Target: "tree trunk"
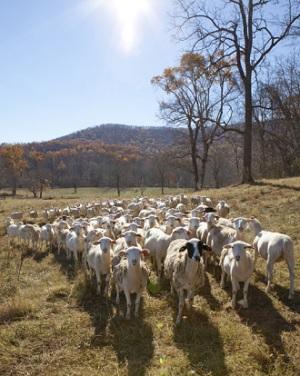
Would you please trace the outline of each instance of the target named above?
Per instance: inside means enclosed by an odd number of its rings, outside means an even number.
[[[197,162],[196,150],[193,146],[192,148],[192,156],[191,154],[192,160],[192,165],[194,181],[194,191],[198,191],[199,189],[199,185],[198,187],[199,182],[199,178]]]
[[[245,117],[244,140],[244,152],[243,167],[242,184],[253,184],[254,180],[252,176],[252,95],[251,78],[251,74],[249,74],[245,81]]]

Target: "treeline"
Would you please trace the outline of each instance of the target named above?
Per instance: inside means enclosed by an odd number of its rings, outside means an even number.
[[[187,137],[186,130],[166,127],[136,127],[110,124],[89,128],[65,137],[47,142],[22,144],[2,145],[0,149],[0,155],[1,173],[0,177],[1,187],[10,187],[14,196],[19,187],[28,188],[34,196],[42,197],[45,188],[64,187],[97,187],[111,187],[117,189],[118,195],[124,187],[133,187],[160,186],[163,192],[164,187],[193,187],[193,179],[190,166],[190,158],[188,150],[184,154],[184,144]],[[287,140],[277,143],[287,126],[279,126],[279,122],[256,123],[254,134],[254,174],[256,178],[278,178],[298,175],[299,167],[288,151],[284,152],[284,144],[288,148]],[[242,139],[234,132],[228,132],[219,139],[215,141],[211,149],[205,181],[205,187],[220,187],[238,183],[241,175],[243,150],[242,149]]]

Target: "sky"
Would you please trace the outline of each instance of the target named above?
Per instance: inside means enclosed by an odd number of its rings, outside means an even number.
[[[0,0],[0,143],[23,143],[48,141],[86,128],[108,123],[141,126],[151,126],[164,125],[157,116],[159,112],[158,101],[164,94],[150,83],[152,77],[162,74],[165,68],[177,65],[184,46],[174,43],[170,29],[170,18],[168,13],[172,12],[173,0]]]

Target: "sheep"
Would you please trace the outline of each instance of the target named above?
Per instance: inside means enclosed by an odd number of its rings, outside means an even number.
[[[139,316],[140,299],[143,292],[145,291],[150,273],[150,270],[147,265],[146,262],[141,259],[141,255],[146,256],[149,254],[149,250],[145,249],[141,249],[135,246],[133,246],[121,251],[121,255],[125,255],[128,257],[123,257],[119,263],[113,269],[112,281],[116,287],[116,304],[119,305],[120,300],[119,293],[123,290],[126,297],[127,308],[126,315],[128,321],[131,317],[131,293],[136,293],[135,306],[135,317]]]
[[[218,215],[221,217],[226,218],[229,214],[230,209],[227,203],[223,200],[219,201],[216,208],[217,212],[217,216]]]
[[[21,244],[22,241],[25,246],[29,246],[30,238],[30,234],[29,230],[26,225],[27,224],[23,224],[19,226],[18,231],[18,239]]]
[[[197,237],[197,229],[199,228],[200,222],[200,218],[198,217],[191,217],[189,218],[188,219],[188,224],[186,228],[190,231],[190,238],[194,238]]]
[[[175,217],[174,215],[170,215],[162,220],[165,222],[165,225],[160,228],[167,234],[170,235],[172,232],[174,228],[178,227],[181,223],[181,218],[177,217]]]
[[[98,242],[99,242],[100,239],[104,237],[103,233],[103,229],[97,228],[95,229],[93,229],[88,232],[87,235],[83,235],[84,240],[85,244],[84,245],[84,249],[82,257],[82,259],[84,270],[86,270],[87,258],[87,253],[89,248],[91,244]]]
[[[132,246],[136,246],[137,247],[142,248],[138,242],[137,240],[141,238],[142,236],[141,234],[131,230],[128,230],[118,236],[120,237],[116,240],[116,244],[114,248],[114,257],[112,263],[112,267],[119,263],[122,257],[123,256],[119,253],[122,251]]]
[[[241,224],[243,221],[242,217],[239,217],[233,220],[237,228],[237,229],[222,225],[219,225],[218,220],[219,217],[212,213],[206,213],[205,216],[207,223],[207,228],[208,232],[207,237],[207,244],[211,246],[212,250],[216,255],[220,256],[224,245],[232,242],[236,240],[242,240],[243,236],[244,226]]]
[[[16,224],[12,223],[13,224],[8,225],[7,230],[6,228],[7,233],[10,243],[12,243],[12,240],[17,237],[18,237],[19,233],[19,227],[25,224],[21,221]]]
[[[61,247],[62,246],[66,247],[65,246],[66,240],[66,236],[69,232],[70,225],[69,224],[67,221],[62,220],[58,222],[54,225],[54,229],[55,227],[57,231],[57,253],[59,256]]]
[[[15,219],[21,219],[23,217],[24,211],[18,211],[20,212],[15,212],[11,213],[10,218]]]
[[[102,216],[98,216],[98,217],[91,218],[89,222],[91,226],[93,226],[95,228],[100,228],[103,220],[103,217]]]
[[[226,275],[231,278],[232,288],[232,297],[231,304],[232,308],[236,308],[236,299],[237,291],[240,289],[239,282],[244,282],[243,293],[243,308],[248,308],[248,289],[251,276],[254,270],[254,262],[250,253],[247,249],[255,249],[252,245],[239,240],[234,242],[226,245],[225,244],[221,253],[220,262],[221,270],[222,268],[221,282],[220,284],[221,288],[225,288],[225,279]]]
[[[84,227],[79,224],[77,224],[75,225],[69,229],[69,231],[66,235],[66,244],[65,242],[66,247],[67,259],[70,259],[71,255],[71,251],[73,254],[76,265],[78,261],[78,253],[83,253],[84,251],[84,242],[83,231]]]
[[[48,253],[50,250],[51,252],[53,248],[54,236],[55,235],[53,225],[48,223],[42,227],[40,231],[40,248],[42,249],[44,242],[46,246],[47,250],[48,248]]]
[[[89,243],[87,250],[87,254],[86,259],[89,266],[90,274],[90,280],[92,277],[92,270],[94,270],[96,275],[97,283],[97,294],[101,294],[101,275],[105,275],[105,284],[103,296],[106,297],[108,292],[111,275],[111,262],[112,254],[111,245],[116,242],[110,238],[106,237],[102,237],[98,242]]]
[[[38,218],[38,216],[37,209],[33,209],[35,210],[30,211],[29,216],[32,218]]]
[[[213,205],[211,199],[206,196],[201,196],[200,203],[200,204],[205,205],[209,207],[212,207]]]
[[[4,225],[7,227],[12,224],[14,224],[14,220],[10,217],[6,217],[5,222],[4,220]]]
[[[193,207],[195,207],[199,205],[201,201],[201,196],[197,195],[199,196],[193,196],[190,198],[190,202]]]
[[[266,231],[262,230],[262,224],[254,217],[250,217],[248,220],[248,228],[253,231],[255,237],[253,243],[255,250],[255,258],[254,265],[255,267],[258,256],[259,255],[268,262],[266,264],[267,278],[268,280],[266,290],[267,294],[271,291],[271,287],[273,275],[273,267],[275,262],[280,261],[284,259],[288,267],[290,279],[290,287],[288,299],[293,299],[294,295],[294,249],[292,239],[287,235],[276,232]]]
[[[159,226],[159,217],[154,214],[149,214],[148,216],[144,218],[144,224],[143,228],[145,232],[149,230],[149,229],[154,227],[158,228]]]
[[[27,232],[28,235],[27,236],[32,243],[32,247],[33,249],[37,249],[39,241],[41,229],[38,225],[27,224],[25,225],[24,226],[24,231]]]
[[[180,324],[182,317],[184,302],[184,290],[186,290],[189,302],[189,309],[193,308],[192,307],[194,296],[197,290],[204,285],[205,279],[204,268],[202,260],[202,250],[210,251],[210,247],[205,244],[200,240],[195,238],[193,238],[188,241],[181,239],[175,240],[169,245],[164,263],[165,277],[170,280],[171,294],[174,294],[174,288],[177,292],[179,300],[179,308],[176,320],[176,325]]]
[[[150,250],[150,255],[153,261],[152,266],[156,268],[159,282],[161,280],[163,261],[166,256],[167,250],[171,242],[177,239],[189,240],[189,231],[183,227],[176,227],[170,235],[164,233],[161,229],[155,228],[150,229],[146,234],[144,244],[145,248]]]

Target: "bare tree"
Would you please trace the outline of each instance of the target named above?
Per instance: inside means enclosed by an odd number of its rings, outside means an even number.
[[[181,58],[179,66],[172,68],[166,68],[161,76],[154,77],[151,82],[162,89],[168,95],[168,100],[160,100],[160,117],[170,125],[178,127],[180,130],[185,129],[179,142],[180,147],[177,150],[177,157],[186,162],[187,158],[191,161],[192,173],[194,177],[194,190],[202,189],[204,180],[209,151],[209,149],[214,139],[222,131],[221,124],[231,118],[230,96],[234,87],[230,70],[221,69],[219,64],[212,65],[211,61],[216,59],[212,56],[205,57],[197,53],[186,53]],[[201,171],[199,177],[198,164],[199,160],[201,163]]]
[[[235,67],[242,84],[244,99],[244,114],[245,124],[243,132],[244,144],[244,151],[242,183],[253,183],[252,170],[252,137],[253,103],[252,92],[254,75],[259,73],[258,69],[273,49],[280,43],[290,37],[299,35],[299,22],[300,16],[299,0],[247,0],[221,0],[208,2],[204,0],[174,0],[176,6],[173,18],[178,37],[182,40],[188,40],[192,42],[192,50],[201,52],[205,51],[211,54],[223,49],[223,55],[218,59],[231,61],[232,67]]]

